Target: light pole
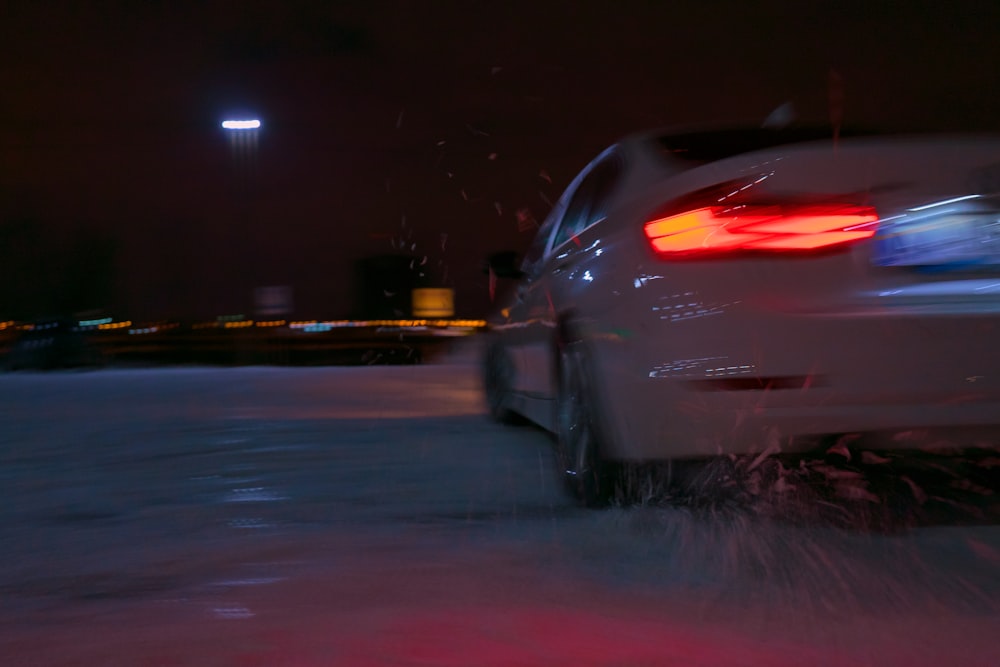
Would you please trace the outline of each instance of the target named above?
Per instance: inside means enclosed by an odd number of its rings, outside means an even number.
[[[245,304],[251,288],[256,286],[261,265],[264,258],[262,249],[264,245],[253,209],[254,190],[256,185],[258,148],[261,123],[258,118],[227,118],[220,123],[228,138],[233,163],[232,167],[234,179],[232,195],[236,206],[238,228],[230,246],[237,249],[229,278],[241,294],[235,302]],[[236,334],[235,349],[237,357],[245,361],[254,358],[254,353],[259,344],[253,331]]]
[[[273,278],[272,271],[265,271],[264,267],[273,259],[266,249],[273,247],[273,240],[265,237],[266,231],[261,224],[261,215],[254,211],[254,190],[257,184],[257,160],[259,135],[262,125],[260,119],[244,117],[223,120],[221,125],[228,135],[237,177],[236,197],[242,214],[243,234],[251,246],[244,259],[253,263],[250,274],[253,285],[253,311],[256,316],[286,316],[291,308],[291,288],[283,285],[274,285],[268,281]]]
[[[222,121],[221,125],[228,135],[231,149],[241,180],[241,185],[248,185],[242,181],[249,178],[250,174],[256,170],[256,159],[261,123],[260,119],[227,119]]]
[[[221,127],[226,135],[230,147],[232,163],[232,195],[235,216],[232,236],[229,245],[228,271],[227,282],[241,294],[238,298],[234,293],[229,298],[237,297],[234,305],[241,303],[246,304],[247,295],[259,278],[253,274],[259,272],[263,257],[262,246],[265,240],[261,239],[254,210],[254,191],[257,184],[257,159],[260,133],[262,124],[258,118],[243,116],[221,120]]]

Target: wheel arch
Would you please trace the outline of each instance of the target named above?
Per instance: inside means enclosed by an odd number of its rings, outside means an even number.
[[[621,361],[621,343],[612,336],[602,335],[601,321],[574,308],[563,311],[556,320],[554,339],[553,367],[552,371],[555,382],[559,381],[560,346],[570,343],[579,343],[585,356],[591,381],[592,402],[599,431],[601,453],[610,462],[633,459],[627,437],[630,402],[620,394],[622,389],[616,367]]]
[[[555,379],[557,392],[560,375],[561,351],[566,345],[573,344],[579,345],[582,350],[589,379],[590,400],[595,419],[595,425],[598,435],[599,452],[603,456],[614,450],[608,414],[606,414],[609,404],[606,399],[600,366],[595,357],[593,342],[588,334],[589,327],[587,322],[576,309],[567,309],[560,314],[556,321],[552,372]]]

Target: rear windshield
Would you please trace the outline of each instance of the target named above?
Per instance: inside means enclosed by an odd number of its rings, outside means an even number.
[[[782,145],[834,139],[832,127],[819,127],[783,128],[779,129],[761,128],[722,130],[660,136],[655,140],[661,153],[670,159],[704,163],[715,161],[741,154]],[[883,135],[887,133],[871,130],[847,129],[841,131],[839,136],[843,138]]]

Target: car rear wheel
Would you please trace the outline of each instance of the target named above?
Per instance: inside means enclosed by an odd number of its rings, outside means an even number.
[[[592,381],[582,343],[574,342],[559,347],[558,391],[556,405],[556,444],[558,463],[568,489],[583,506],[592,507],[606,505],[611,496],[611,481],[609,467],[601,457],[599,411],[594,399]]]

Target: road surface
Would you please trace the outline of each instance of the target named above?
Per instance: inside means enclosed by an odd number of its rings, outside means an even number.
[[[327,368],[186,368],[0,375],[0,477],[5,493],[0,509],[0,654],[5,665],[618,665],[1000,665],[1000,529],[991,521],[946,521],[893,533],[848,530],[735,512],[699,512],[675,506],[581,511],[566,500],[555,481],[548,437],[534,429],[494,426],[484,413],[472,354],[460,353],[425,366]]]

